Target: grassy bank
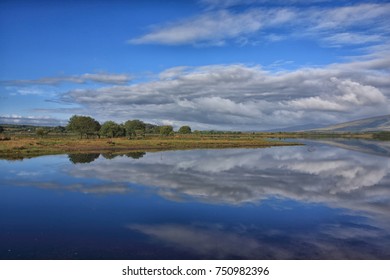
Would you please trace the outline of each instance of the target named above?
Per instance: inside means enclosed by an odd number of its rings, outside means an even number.
[[[247,134],[241,135],[225,135],[222,137],[194,135],[162,137],[153,136],[142,139],[134,139],[130,140],[126,138],[102,139],[78,139],[74,137],[67,137],[63,138],[57,137],[40,138],[21,136],[13,136],[10,140],[0,141],[0,158],[5,159],[16,159],[29,158],[44,155],[70,153],[118,152],[135,151],[179,150],[192,149],[219,148],[258,148],[276,146],[297,145],[297,143],[284,142],[277,140],[271,140],[259,135]]]

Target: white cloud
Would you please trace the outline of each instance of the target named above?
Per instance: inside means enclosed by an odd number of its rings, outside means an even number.
[[[300,4],[307,5],[309,6],[318,3],[329,2],[332,0],[313,0],[309,1],[305,0],[199,0],[199,3],[203,5],[208,9],[214,9],[227,8],[236,6],[255,5],[260,5],[267,4],[276,5],[287,6],[295,4]]]
[[[339,79],[333,77],[331,80],[336,83],[341,95],[337,97],[341,100],[352,104],[361,105],[373,105],[386,103],[388,101],[386,97],[376,88],[372,86],[366,85],[361,85],[360,83],[349,80],[350,79],[340,81]]]
[[[348,79],[341,80],[332,76],[329,81],[334,85],[328,88],[329,92],[325,92],[323,96],[315,96],[293,100],[288,102],[288,106],[292,106],[298,109],[302,109],[322,111],[349,111],[354,106],[373,106],[386,104],[387,98],[376,88],[372,86],[363,85],[357,82],[352,81]]]
[[[389,64],[387,56],[376,56],[371,59],[332,65],[322,68],[304,68],[292,71],[276,72],[265,71],[261,66],[233,65],[217,65],[198,67],[176,67],[162,71],[155,80],[129,85],[73,90],[63,94],[62,99],[68,102],[75,103],[93,112],[101,119],[109,119],[113,117],[120,121],[137,118],[156,123],[166,120],[177,126],[187,123],[195,124],[193,128],[261,130],[312,123],[331,124],[375,115],[388,114],[389,110],[390,86],[384,66]]]
[[[347,108],[335,102],[325,100],[318,96],[313,97],[305,98],[294,100],[288,102],[288,106],[290,106],[294,107],[298,109],[312,110],[321,111],[343,111],[347,110]]]
[[[158,77],[162,80],[167,80],[177,78],[185,73],[185,71],[189,68],[185,66],[178,66],[176,67],[170,68],[161,72]]]
[[[225,1],[213,1],[203,1],[207,6],[214,9],[189,18],[156,27],[147,34],[127,41],[132,44],[154,44],[177,45],[189,44],[196,45],[224,45],[230,40],[244,46],[252,41],[257,42],[267,40],[271,42],[278,41],[292,37],[308,37],[321,42],[329,46],[358,45],[367,44],[383,44],[383,39],[389,36],[389,24],[388,15],[390,11],[390,4],[362,3],[346,6],[327,7],[304,5],[297,9],[289,5],[303,1],[288,1],[285,5],[277,1],[276,6],[272,7],[262,5],[264,1],[258,1],[254,0],[242,1],[229,0]],[[237,13],[228,7],[241,5],[249,7]],[[279,29],[277,34],[271,29],[275,27]]]
[[[81,75],[80,78],[85,81],[91,81],[100,83],[113,84],[124,84],[129,82],[132,80],[132,76],[131,76],[127,74],[103,74],[105,73],[91,74],[88,73]]]
[[[97,73],[93,74],[89,73],[85,73],[87,74],[69,76],[51,77],[46,77],[38,79],[24,80],[17,80],[1,81],[2,84],[15,86],[34,85],[56,85],[62,83],[71,83],[80,84],[89,82],[93,82],[105,84],[126,84],[132,80],[132,76],[125,74],[119,74]]]
[[[262,27],[261,17],[261,13],[256,10],[255,10],[244,13],[232,13],[228,11],[221,11],[203,14],[199,16],[154,30],[148,34],[128,41],[132,44],[145,44],[156,43],[169,45],[192,44],[196,43],[201,44],[206,43],[210,45],[219,45],[224,44],[225,39],[234,38],[241,35],[256,32]]]
[[[0,115],[0,123],[9,124],[19,124],[30,125],[47,126],[51,126],[66,125],[67,121],[62,120],[54,118],[50,116],[24,116],[13,114],[11,115]]]
[[[334,30],[346,28],[352,26],[364,26],[368,23],[372,23],[372,21],[377,21],[381,20],[381,17],[386,17],[388,14],[390,8],[390,4],[358,4],[353,6],[339,7],[327,9],[315,10],[313,9],[309,16],[311,20],[315,23],[314,29],[323,30]]]
[[[339,33],[325,37],[323,41],[324,41],[328,44],[335,46],[347,45],[362,44],[374,42],[380,42],[384,40],[383,36],[379,35],[371,35],[354,33],[350,33],[344,32],[346,33]]]

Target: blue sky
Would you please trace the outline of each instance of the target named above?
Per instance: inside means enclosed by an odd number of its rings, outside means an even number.
[[[104,1],[39,1],[0,1],[0,122],[51,125],[66,124],[69,117],[75,114],[92,116],[101,122],[108,120],[123,122],[129,119],[139,119],[156,124],[189,125],[194,129],[249,130],[262,130],[308,124],[329,124],[390,113],[390,18],[390,4],[385,1],[273,0],[126,1],[122,0]]]

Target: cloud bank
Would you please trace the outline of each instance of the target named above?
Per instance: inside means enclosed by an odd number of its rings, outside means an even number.
[[[258,65],[253,66],[240,64],[224,65],[212,65],[197,67],[174,67],[161,72],[152,81],[92,89],[77,89],[64,93],[60,99],[65,102],[81,105],[91,111],[96,112],[102,120],[114,116],[121,121],[133,118],[137,118],[156,123],[166,122],[178,126],[188,123],[197,129],[217,129],[262,130],[311,123],[331,124],[376,115],[387,114],[390,110],[390,83],[388,78],[390,62],[388,50],[373,56],[350,62],[329,65],[321,68],[317,67],[304,68],[288,71],[274,72]]]
[[[14,114],[12,115],[0,115],[0,124],[14,124],[19,125],[17,124],[26,125],[47,126],[55,126],[62,125],[62,126],[67,124],[67,121],[66,121],[48,116],[23,116]]]

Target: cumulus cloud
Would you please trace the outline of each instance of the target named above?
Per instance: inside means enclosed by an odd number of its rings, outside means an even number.
[[[92,89],[76,89],[62,94],[61,100],[77,104],[96,112],[100,118],[107,119],[114,115],[120,122],[132,118],[138,118],[157,123],[164,120],[178,126],[186,123],[193,124],[195,129],[222,129],[259,130],[313,123],[327,124],[361,118],[374,115],[387,114],[389,110],[390,84],[387,78],[386,70],[390,62],[385,54],[356,62],[349,62],[331,65],[321,68],[303,68],[290,71],[274,72],[268,71],[258,65],[252,66],[239,64],[192,67],[182,66],[164,70],[153,81]]]
[[[352,81],[348,79],[342,80],[331,76],[330,82],[333,83],[337,91],[335,94],[325,95],[328,100],[323,97],[318,96],[299,99],[288,102],[289,105],[298,109],[314,110],[319,111],[346,111],[353,106],[379,105],[387,102],[387,98],[376,88],[371,86],[361,85],[360,83]]]

